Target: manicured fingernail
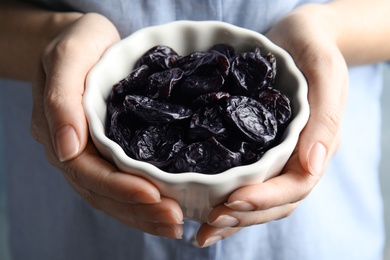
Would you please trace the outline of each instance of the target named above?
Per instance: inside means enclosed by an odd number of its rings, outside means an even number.
[[[256,207],[252,204],[248,202],[244,201],[234,201],[230,203],[225,203],[225,207],[226,206],[234,210],[241,211],[251,211],[256,209]]]
[[[184,224],[183,218],[179,216],[176,212],[173,212],[173,215],[172,213],[174,220],[175,218],[176,224],[182,224],[180,225]]]
[[[216,227],[232,227],[236,226],[239,222],[238,219],[235,218],[231,216],[227,215],[221,215],[214,221],[210,223],[209,224]]]
[[[216,243],[221,240],[222,240],[222,237],[220,236],[216,236],[208,238],[202,246],[201,246],[202,248],[210,246]]]
[[[66,161],[70,159],[78,153],[80,144],[78,137],[73,127],[69,125],[66,125],[61,128],[56,132],[55,136],[55,140],[56,144],[55,144],[57,155],[60,161],[62,162]]]
[[[172,238],[178,239],[182,239],[183,231],[181,225],[172,225],[168,226],[160,226],[156,228],[156,233],[160,236]]]
[[[309,154],[308,163],[309,167],[309,171],[313,174],[321,174],[321,171],[322,173],[326,158],[326,154],[327,152],[325,146],[320,143],[316,143],[312,148]]]

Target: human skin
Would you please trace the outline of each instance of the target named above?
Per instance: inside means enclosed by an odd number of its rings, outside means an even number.
[[[48,160],[61,171],[75,191],[94,207],[114,217],[125,224],[151,234],[181,239],[183,232],[182,227],[183,215],[177,203],[171,199],[162,197],[156,187],[146,180],[132,175],[119,172],[117,168],[101,158],[93,144],[88,138],[88,129],[82,106],[85,79],[88,72],[108,47],[121,39],[114,25],[104,17],[98,14],[57,13],[39,9],[12,1],[3,1],[0,5],[0,30],[5,37],[0,38],[0,76],[33,81],[33,96],[32,135],[45,147]],[[310,118],[300,137],[296,148],[281,175],[263,183],[240,188],[233,193],[224,204],[216,207],[210,214],[208,223],[204,223],[198,231],[197,240],[201,247],[209,246],[237,232],[244,227],[264,223],[289,216],[300,202],[307,196],[320,179],[328,162],[336,151],[339,143],[339,135],[348,88],[348,76],[347,65],[357,65],[390,60],[390,47],[385,36],[390,34],[390,17],[385,12],[390,9],[390,0],[338,0],[325,4],[310,4],[298,8],[281,19],[267,34],[269,38],[289,52],[308,81],[309,89]],[[52,25],[46,30],[40,30],[48,24]]]

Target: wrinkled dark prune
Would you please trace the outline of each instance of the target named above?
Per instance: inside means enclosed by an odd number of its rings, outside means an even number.
[[[190,61],[183,66],[180,67],[184,72],[185,77],[177,84],[174,90],[174,94],[176,95],[176,100],[182,100],[184,97],[184,102],[187,103],[191,99],[195,98],[200,95],[210,92],[214,92],[219,90],[222,87],[229,72],[230,64],[226,56],[214,51],[200,56],[201,57]],[[179,60],[177,64],[181,64]]]
[[[107,136],[111,139],[119,144],[124,150],[127,155],[132,156],[130,141],[133,135],[134,131],[130,124],[134,123],[134,122],[130,117],[129,119],[127,114],[125,113],[123,109],[118,109],[118,110],[114,112],[111,118],[111,125],[109,129],[107,131]]]
[[[192,105],[196,107],[205,106],[223,101],[224,101],[231,96],[228,92],[224,92],[220,91],[221,92],[212,92],[204,94],[199,96],[195,99],[193,100]]]
[[[124,106],[127,111],[135,115],[145,121],[151,124],[156,124],[169,123],[188,118],[192,116],[192,110],[186,107],[181,105],[164,102],[157,101],[144,96],[134,95],[128,95],[125,97]]]
[[[146,87],[146,96],[154,99],[163,100],[169,100],[171,95],[172,89],[182,77],[184,72],[178,68],[174,68],[163,71],[155,73],[150,76],[148,84]]]
[[[241,164],[241,157],[239,153],[235,153],[231,151],[224,146],[214,138],[211,138],[207,140],[202,142],[196,142],[182,148],[176,155],[173,160],[169,170],[174,173],[187,172],[187,171],[194,172],[202,173],[213,174],[219,173],[230,168],[237,166]]]
[[[264,106],[255,100],[251,98],[244,96],[231,96],[227,101],[226,116],[228,121],[245,136],[248,140],[256,143],[263,146],[267,146],[273,141],[276,136],[277,132],[277,122],[275,118],[272,113],[267,110]]]
[[[288,122],[291,117],[292,113],[291,109],[290,100],[288,97],[279,91],[275,89],[271,88],[267,88],[259,94],[257,100],[265,106],[275,117],[278,122],[279,125],[283,125]]]
[[[181,56],[175,63],[175,67],[177,67],[185,71],[185,75],[191,74],[195,68],[196,69],[199,65],[201,62],[202,64],[202,59],[206,56],[210,57],[210,55],[206,52],[194,52],[188,55],[184,56]]]
[[[150,126],[146,128],[141,129],[135,132],[134,136],[131,141],[130,148],[135,159],[143,161],[148,162],[158,167],[164,167],[168,165],[173,157],[181,148],[185,146],[182,140],[181,131],[178,127],[176,127],[169,125],[164,125],[160,126]]]
[[[234,84],[234,90],[232,90],[246,95],[256,93],[260,91],[265,87],[267,87],[271,84],[269,80],[272,76],[272,68],[269,62],[263,57],[259,53],[253,52],[248,52],[237,55],[233,60],[231,64],[231,70],[232,84]]]
[[[236,50],[231,46],[226,44],[217,44],[213,46],[212,46],[209,51],[216,51],[224,55],[231,61],[231,59],[235,57],[237,54]]]
[[[215,137],[216,139],[221,140],[228,138],[230,133],[227,125],[223,118],[224,109],[221,106],[216,105],[212,106],[208,106],[202,107],[197,111],[192,116],[189,128],[189,138],[193,140],[203,140],[207,139],[211,137]]]
[[[231,151],[240,153],[241,155],[241,160],[243,165],[249,164],[258,161],[261,157],[263,155],[264,151],[263,147],[258,145],[255,143],[248,142],[237,139],[231,139],[227,141],[229,142],[224,142],[224,145],[230,149]]]
[[[215,174],[236,166],[253,163],[260,159],[267,150],[278,143],[282,134],[291,117],[290,99],[279,91],[273,88],[276,71],[276,60],[272,53],[262,56],[259,48],[238,55],[233,47],[225,44],[216,44],[207,51],[195,52],[180,57],[172,48],[165,46],[155,46],[145,53],[138,61],[134,70],[126,78],[114,85],[107,101],[106,135],[120,145],[128,156],[137,160],[148,162],[165,171],[174,173],[193,172]]]
[[[197,74],[193,74],[190,76],[186,77],[178,84],[176,86],[173,98],[174,98],[175,102],[183,103],[187,103],[200,95],[210,92],[218,91],[222,86],[224,82],[224,78],[216,71],[209,71],[208,75],[204,73]]]
[[[127,76],[119,82],[113,86],[107,101],[108,106],[108,116],[110,117],[115,111],[123,106],[123,101],[126,95],[131,94],[141,94],[143,90],[147,85],[147,81],[150,74],[149,66],[144,65],[139,67],[134,70]]]
[[[271,53],[268,53],[266,57],[266,59],[269,63],[272,69],[270,74],[269,75],[269,79],[272,84],[274,83],[277,71],[277,67],[276,60],[275,56]]]
[[[221,53],[216,51],[210,51],[208,52],[196,52],[189,54],[191,55],[184,56],[177,60],[175,67],[181,68],[184,72],[186,76],[193,74],[199,74],[203,72],[207,72],[209,70],[216,70],[224,77],[228,76],[229,71],[230,63],[227,57]]]
[[[140,66],[145,65],[149,66],[152,71],[155,72],[161,71],[172,68],[174,64],[179,57],[179,55],[171,48],[167,46],[162,45],[158,45],[148,50],[137,62],[135,67],[139,67]]]

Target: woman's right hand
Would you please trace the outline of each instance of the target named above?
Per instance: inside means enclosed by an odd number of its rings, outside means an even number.
[[[95,208],[108,214],[127,225],[151,234],[174,238],[181,238],[183,215],[179,206],[174,200],[162,197],[156,187],[150,182],[134,175],[119,172],[117,168],[102,158],[89,137],[88,126],[82,104],[85,80],[89,71],[108,47],[120,39],[118,32],[112,23],[104,17],[98,14],[92,14],[78,15],[72,14],[75,19],[57,36],[50,43],[45,50],[33,81],[33,110],[31,128],[32,134],[37,141],[44,145],[49,162],[60,170],[76,192]]]

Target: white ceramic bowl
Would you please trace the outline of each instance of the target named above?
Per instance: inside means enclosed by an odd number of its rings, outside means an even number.
[[[145,28],[138,31],[109,48],[100,60],[89,73],[86,84],[86,91],[84,97],[84,106],[87,117],[92,138],[97,148],[106,159],[114,163],[121,171],[137,175],[149,180],[158,187],[162,195],[175,199],[180,205],[186,218],[203,222],[207,221],[208,214],[213,207],[225,201],[232,192],[242,186],[262,182],[279,174],[290,156],[297,142],[300,132],[306,124],[309,114],[309,108],[307,98],[307,84],[303,76],[288,53],[268,40],[265,36],[250,30],[237,27],[223,22],[209,21],[196,22],[192,21],[178,21],[162,25]],[[280,144],[266,152],[259,161],[250,165],[235,167],[219,174],[211,175],[190,172],[178,174],[167,173],[148,163],[135,160],[127,156],[119,145],[105,136],[104,125],[106,114],[106,99],[115,83],[127,76],[131,69],[142,54],[155,45],[168,45],[182,55],[195,51],[205,50],[217,43],[226,43],[235,47],[238,52],[251,51],[256,47],[260,47],[263,53],[272,52],[277,60],[277,72],[275,88],[280,89],[292,98],[293,118],[287,129]]]

